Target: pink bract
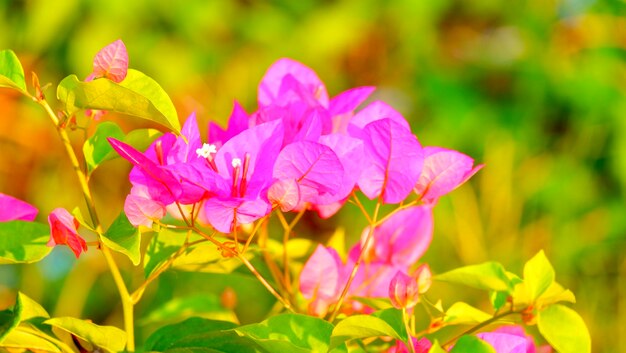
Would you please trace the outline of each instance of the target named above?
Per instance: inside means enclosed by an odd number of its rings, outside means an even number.
[[[438,147],[424,147],[424,163],[422,172],[415,186],[415,192],[419,195],[421,195],[421,199],[428,203],[435,203],[442,196],[450,192],[465,182],[483,167],[482,165],[473,166],[474,162],[473,159],[459,152]]]
[[[125,45],[121,40],[116,40],[99,51],[94,58],[93,67],[93,71],[86,80],[89,81],[95,78],[107,78],[117,83],[123,81],[127,74],[129,58]]]
[[[5,222],[14,220],[33,221],[37,215],[39,211],[35,207],[31,205],[26,202],[5,194],[0,193],[0,222]]]

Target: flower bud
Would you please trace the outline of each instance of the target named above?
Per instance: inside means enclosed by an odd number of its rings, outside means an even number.
[[[418,293],[423,294],[427,292],[430,287],[432,283],[432,274],[428,264],[423,264],[418,267],[414,275],[416,280],[418,288]]]
[[[414,307],[419,301],[418,284],[415,278],[411,277],[400,271],[399,270],[390,282],[389,291],[389,297],[393,306],[399,309],[405,308],[410,309]]]
[[[84,239],[79,235],[77,231],[79,224],[75,217],[66,210],[62,208],[57,208],[49,215],[48,220],[50,226],[51,236],[47,245],[52,246],[64,244],[71,248],[77,259],[82,252],[87,250],[87,245]]]

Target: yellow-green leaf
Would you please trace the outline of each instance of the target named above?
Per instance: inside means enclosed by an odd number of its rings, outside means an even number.
[[[547,307],[538,313],[537,320],[538,327],[540,332],[547,341],[560,353],[587,353],[591,352],[591,340],[589,332],[582,318],[573,310],[565,306],[559,304],[555,304]]]
[[[109,326],[102,326],[72,317],[65,317],[61,318],[55,318],[47,320],[44,323],[64,330],[92,344],[109,352],[119,352],[123,350],[126,344],[126,335],[124,331],[115,327]]]
[[[21,63],[15,54],[12,50],[0,50],[0,87],[6,87],[16,89],[23,92],[26,92],[26,87],[24,73]]]
[[[176,132],[180,132],[180,123],[174,105],[169,97],[157,82],[139,71],[129,69],[126,78],[119,84],[107,79],[103,78],[87,82],[80,81],[75,75],[71,75],[62,80],[57,89],[57,97],[64,105],[64,110],[70,115],[84,109],[93,109],[113,111],[145,119],[156,122]]]

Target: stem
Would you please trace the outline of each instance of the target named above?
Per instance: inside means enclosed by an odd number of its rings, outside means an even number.
[[[130,296],[134,305],[142,298],[144,292],[148,285],[156,279],[171,266],[176,259],[184,253],[186,249],[195,245],[206,241],[206,239],[201,239],[193,242],[183,244],[175,253],[171,255],[165,263],[161,264],[157,270],[150,274],[150,275]]]
[[[514,314],[518,314],[522,311],[518,311],[510,310],[503,313],[496,315],[489,319],[484,321],[469,329],[454,337],[444,344],[442,348],[446,348],[457,340],[462,336],[471,334],[492,323],[493,323],[502,318]]]
[[[373,216],[370,221],[370,227],[365,241],[361,247],[359,256],[345,285],[329,319],[330,322],[333,322],[337,315],[345,298],[350,287],[357,273],[359,267],[364,257],[365,250],[369,249],[373,236],[375,226],[381,204],[380,199],[376,205]]]
[[[222,243],[210,236],[206,234],[196,227],[191,227],[190,225],[190,229],[194,230],[200,235],[217,246],[220,250],[220,251],[228,253],[230,256],[237,257],[241,261],[276,299],[288,310],[293,312],[294,311],[290,303],[278,293],[256,269],[243,255],[232,249],[223,245]]]
[[[45,99],[39,99],[31,96],[32,99],[44,108],[54,124],[61,140],[66,150],[67,155],[77,176],[88,210],[91,220],[99,236],[103,233],[103,229],[96,212],[95,204],[89,188],[87,177],[80,167],[80,164],[72,146],[68,135],[65,129],[61,126],[58,118],[48,103]],[[127,335],[127,350],[131,352],[135,350],[134,337],[133,304],[126,286],[121,275],[119,268],[115,262],[109,248],[101,242],[100,247],[108,265],[119,293],[122,304],[125,330]]]
[[[291,295],[291,285],[289,263],[289,256],[287,249],[289,237],[293,229],[305,213],[306,209],[307,208],[303,208],[294,218],[291,223],[287,224],[283,214],[279,209],[277,213],[284,227],[283,242],[283,273],[284,287],[287,293],[287,295]],[[285,227],[285,223],[287,226]]]
[[[413,344],[411,333],[412,332],[409,326],[409,316],[408,316],[406,308],[402,307],[402,315],[405,328],[405,329],[407,333],[407,346],[408,346],[411,353],[416,353],[415,348]]]

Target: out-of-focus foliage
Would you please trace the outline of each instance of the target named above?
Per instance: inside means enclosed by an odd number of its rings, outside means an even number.
[[[442,199],[436,213],[435,239],[425,258],[436,274],[459,265],[495,260],[521,273],[522,263],[543,247],[559,275],[559,281],[576,293],[577,309],[590,327],[595,352],[626,352],[626,339],[618,331],[626,325],[626,141],[626,16],[626,3],[616,0],[442,1],[271,1],[79,1],[0,1],[0,49],[13,48],[24,65],[27,81],[35,70],[42,83],[57,82],[73,72],[84,78],[98,49],[120,37],[127,45],[132,65],[156,79],[171,96],[181,118],[196,110],[202,127],[210,119],[225,122],[236,98],[251,112],[255,107],[256,87],[266,67],[281,56],[292,57],[315,69],[333,94],[356,85],[378,85],[378,94],[409,118],[422,143],[457,149],[487,164],[472,182]],[[44,215],[57,207],[72,207],[82,200],[56,134],[40,111],[15,93],[0,93],[0,190],[37,205]],[[95,251],[74,265],[71,253],[56,250],[41,266],[0,267],[0,307],[8,307],[18,288],[44,304],[54,316],[78,316],[119,325],[120,315],[115,290],[99,256]],[[270,297],[246,298],[259,284],[243,270],[239,279],[215,274],[168,273],[138,311],[147,315],[177,296],[212,292],[219,296],[227,287],[236,290],[240,304],[254,299],[255,307],[235,307],[241,321],[254,321],[269,311]],[[111,223],[118,214],[130,185],[123,176],[129,166],[119,160],[100,166],[91,176],[97,203],[110,205],[103,215],[105,225]],[[333,219],[354,240],[359,236],[365,221],[348,212]],[[329,237],[327,225],[312,217],[302,223],[320,237]],[[111,114],[104,118],[116,121],[127,131],[147,124]],[[477,296],[473,304],[488,303],[488,298]],[[146,335],[155,328],[142,327],[139,333]]]

